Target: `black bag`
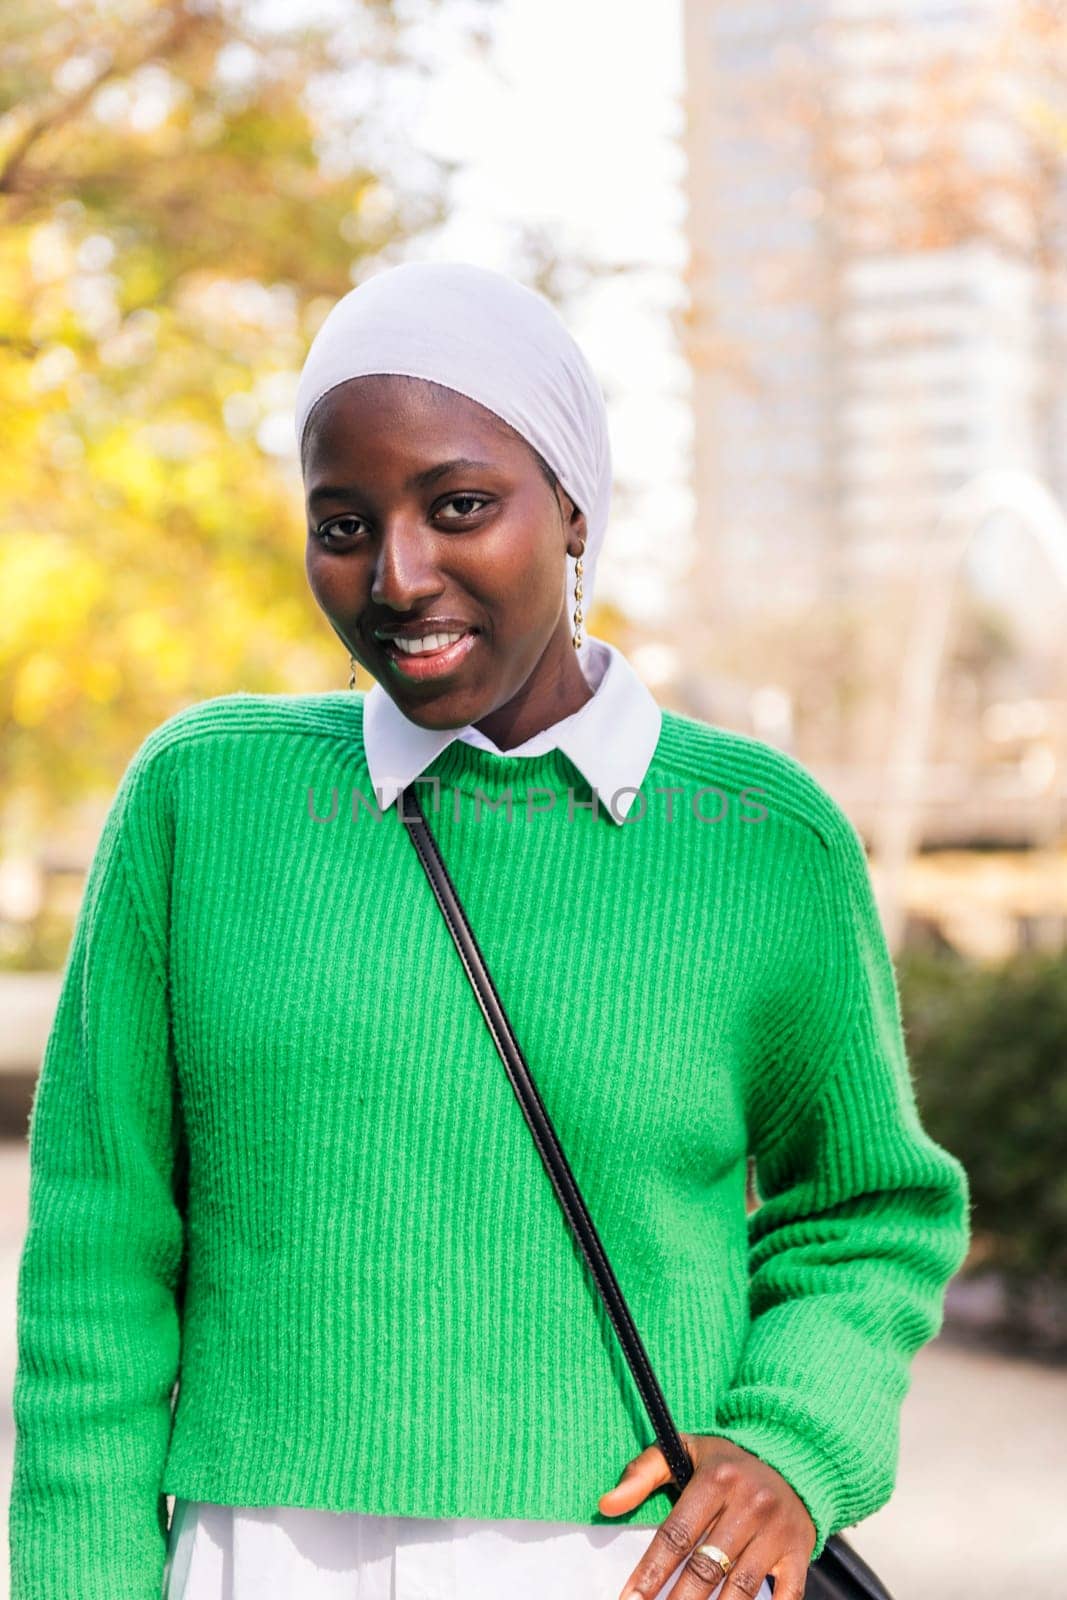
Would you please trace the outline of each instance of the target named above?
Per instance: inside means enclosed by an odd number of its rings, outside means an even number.
[[[676,1430],[665,1399],[612,1268],[496,990],[422,808],[413,782],[402,792],[398,808],[435,895],[562,1208],[589,1265],[647,1411],[658,1444],[680,1493],[693,1475],[693,1464]],[[838,1532],[830,1536],[820,1556],[808,1566],[803,1600],[893,1600],[888,1591],[861,1556]]]

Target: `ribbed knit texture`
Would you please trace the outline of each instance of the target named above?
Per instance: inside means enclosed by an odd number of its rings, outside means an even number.
[[[602,1516],[596,1502],[652,1433],[399,814],[351,807],[354,788],[374,802],[362,744],[362,693],[227,695],[190,706],[152,731],[132,759],[106,819],[76,926],[32,1111],[30,1221],[19,1274],[15,1473],[11,1504],[12,1600],[157,1600],[165,1557],[166,1495],[241,1505],[299,1505],[382,1514],[656,1525],[672,1507],[662,1489],[622,1519]],[[906,1058],[896,986],[858,836],[844,813],[798,762],[759,741],[668,712],[642,794],[625,827],[581,807],[592,791],[565,755],[501,756],[456,740],[432,762],[442,804],[430,821],[681,1430],[723,1435],[772,1464],[803,1498],[824,1541],[890,1498],[911,1356],[940,1329],[945,1288],[969,1243],[969,1192],[964,1168],[921,1127]],[[745,1217],[746,1155],[753,1153],[762,1205]]]

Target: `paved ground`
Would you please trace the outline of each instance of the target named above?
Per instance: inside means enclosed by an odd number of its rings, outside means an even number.
[[[1059,1600],[1067,1595],[1067,1370],[988,1353],[944,1334],[919,1352],[903,1413],[900,1469],[896,1493],[886,1507],[846,1535],[884,1578],[896,1600]],[[0,1600],[7,1600],[6,1516],[12,1449],[10,1396],[14,1365],[14,1309],[18,1254],[25,1227],[27,1164],[21,1145],[0,1143],[0,1489],[4,1511],[0,1543]]]

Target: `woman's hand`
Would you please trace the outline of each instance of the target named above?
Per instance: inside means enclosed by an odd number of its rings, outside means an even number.
[[[723,1580],[722,1567],[706,1553],[692,1554],[699,1543],[710,1542],[723,1549],[733,1562],[717,1600],[753,1600],[768,1574],[775,1576],[774,1600],[803,1600],[807,1571],[817,1532],[805,1505],[785,1479],[762,1460],[725,1439],[711,1435],[680,1434],[695,1470],[623,1589],[621,1600],[653,1600],[682,1562],[685,1567],[671,1593],[671,1600],[706,1600]],[[606,1515],[620,1515],[641,1503],[653,1490],[673,1480],[660,1448],[653,1444],[628,1463],[616,1487],[600,1497],[599,1508]]]

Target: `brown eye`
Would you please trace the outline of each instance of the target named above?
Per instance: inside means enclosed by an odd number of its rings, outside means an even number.
[[[330,538],[339,537],[342,541],[355,535],[344,531],[343,524],[359,524],[362,520],[353,516],[344,516],[328,521],[315,530],[316,537],[325,544]]]
[[[489,503],[488,497],[471,494],[460,494],[450,498],[444,505],[463,505],[480,507]],[[462,520],[474,512],[468,511],[460,511],[459,518],[446,518],[446,520]]]

